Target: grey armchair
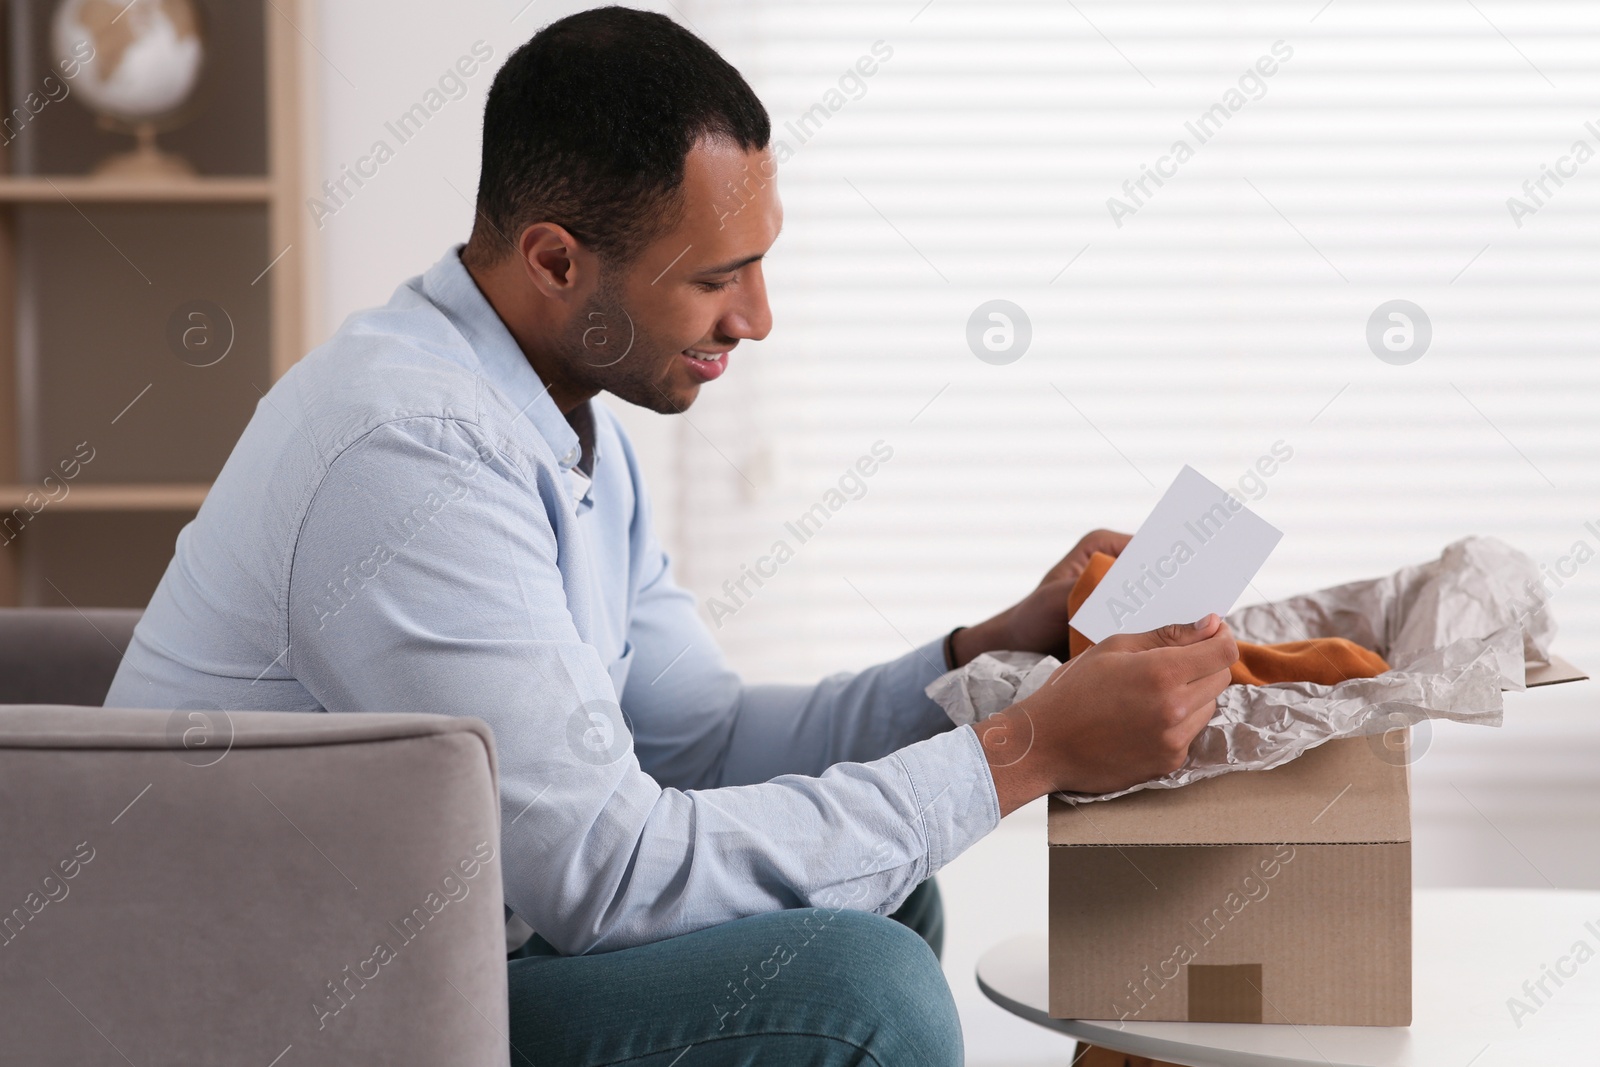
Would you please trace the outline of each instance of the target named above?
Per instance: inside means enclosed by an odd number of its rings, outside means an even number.
[[[61,704],[97,706],[102,703],[142,612],[136,609],[107,609],[36,608],[30,609],[0,609],[0,704]]]
[[[497,788],[492,738],[482,721],[413,714],[341,715],[100,709],[54,702],[0,706],[0,1060],[19,1063],[181,1065],[507,1064],[506,975]],[[52,613],[0,611],[0,697],[45,701],[67,695],[90,705],[101,699],[138,613]]]

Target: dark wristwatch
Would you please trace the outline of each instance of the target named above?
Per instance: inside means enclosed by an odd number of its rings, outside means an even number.
[[[948,671],[956,669],[954,642],[955,635],[968,627],[958,626],[948,633],[943,643],[944,662]]]

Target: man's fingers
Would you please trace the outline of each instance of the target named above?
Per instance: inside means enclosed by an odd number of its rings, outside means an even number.
[[[1177,728],[1181,735],[1183,747],[1187,749],[1204,730],[1216,712],[1216,705],[1214,699],[1204,702],[1193,711]]]
[[[1095,647],[1114,652],[1141,652],[1158,660],[1175,675],[1178,683],[1187,685],[1216,676],[1226,677],[1228,668],[1239,659],[1237,643],[1230,628],[1214,613],[1203,618],[1198,625],[1177,624],[1142,633],[1113,635]]]
[[[1166,662],[1178,664],[1179,676],[1192,682],[1225,671],[1239,659],[1237,644],[1230,630],[1224,623],[1209,637],[1184,646],[1152,651],[1160,654]]]
[[[1137,651],[1173,647],[1179,647],[1201,641],[1212,635],[1221,623],[1216,614],[1210,614],[1193,624],[1178,623],[1143,632],[1114,634],[1101,643],[1120,651]]]
[[[1078,548],[1085,550],[1085,556],[1096,551],[1103,552],[1114,557],[1119,555],[1131,540],[1132,535],[1107,529],[1095,529],[1081,539]]]
[[[1173,728],[1180,734],[1185,748],[1203,731],[1216,712],[1216,699],[1231,682],[1230,672],[1225,669],[1189,683],[1181,689],[1181,704],[1189,710],[1183,720]]]
[[[1152,657],[1174,673],[1179,683],[1188,684],[1226,670],[1239,658],[1237,644],[1230,629],[1224,624],[1220,624],[1209,637],[1194,637],[1189,644],[1142,649],[1143,654]]]
[[[1181,688],[1181,698],[1184,706],[1194,708],[1206,707],[1210,710],[1206,718],[1215,711],[1215,701],[1232,682],[1230,671],[1225,668],[1190,682]]]

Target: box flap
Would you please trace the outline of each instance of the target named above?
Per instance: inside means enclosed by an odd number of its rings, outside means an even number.
[[[1398,842],[1411,840],[1407,752],[1385,744],[1392,739],[1359,737],[1330,741],[1273,770],[1230,773],[1177,789],[1147,789],[1108,801],[1074,805],[1050,798],[1047,836],[1051,845],[1153,845]]]
[[[1549,664],[1529,666],[1525,669],[1525,683],[1529,688],[1578,680],[1586,680],[1590,677],[1583,671],[1561,657],[1551,655]]]

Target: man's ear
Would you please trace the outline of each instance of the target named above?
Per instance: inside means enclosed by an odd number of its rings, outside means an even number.
[[[519,253],[529,280],[542,295],[559,300],[569,300],[589,287],[596,269],[596,256],[564,228],[554,223],[537,223],[525,229],[520,236]]]

